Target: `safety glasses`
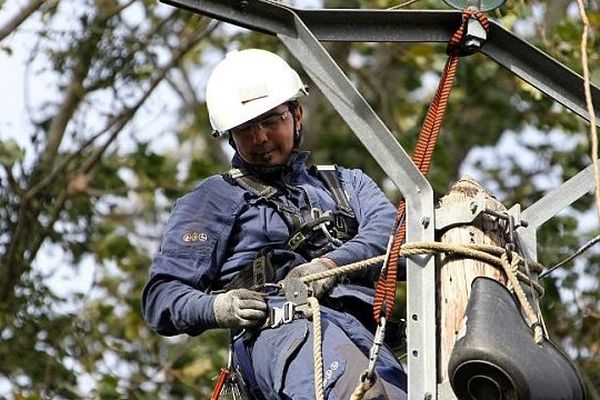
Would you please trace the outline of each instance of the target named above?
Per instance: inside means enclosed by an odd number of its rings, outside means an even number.
[[[251,121],[231,129],[230,132],[234,134],[244,134],[252,132],[254,129],[256,127],[262,130],[268,130],[266,131],[274,130],[280,127],[286,119],[291,110],[287,109],[287,110],[281,113],[272,114],[263,118],[259,120]]]

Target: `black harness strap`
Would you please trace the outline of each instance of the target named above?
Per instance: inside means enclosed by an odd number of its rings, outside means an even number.
[[[262,248],[256,255],[252,261],[243,268],[239,272],[223,289],[228,290],[243,288],[260,291],[264,289],[267,283],[273,282],[275,277],[275,269],[272,263],[271,258],[273,252],[271,248]]]
[[[290,237],[287,243],[287,248],[312,259],[319,256],[325,251],[323,247],[328,241],[337,246],[353,237],[357,231],[357,224],[355,216],[350,205],[348,196],[341,186],[339,172],[334,165],[328,166],[314,166],[308,171],[323,182],[334,199],[336,206],[336,211],[324,211],[309,206],[298,209],[288,206],[275,197],[278,192],[276,188],[261,181],[256,177],[241,169],[233,169],[223,175],[226,180],[233,184],[237,184],[265,201],[277,211],[283,218],[290,232]],[[321,229],[317,228],[321,225]]]
[[[350,205],[347,194],[343,189],[340,183],[337,169],[335,165],[318,165],[313,167],[324,182],[334,197],[338,209],[346,215],[354,218],[354,214]]]
[[[302,225],[302,219],[297,214],[297,210],[288,206],[274,198],[277,193],[277,189],[274,187],[266,184],[249,175],[245,171],[238,169],[233,169],[226,173],[231,179],[231,180],[260,198],[264,199],[283,215],[286,223],[292,232],[298,230]]]
[[[277,193],[277,189],[269,185],[264,184],[259,181],[249,177],[245,171],[235,168],[226,173],[233,181],[237,183],[245,189],[253,193],[259,197],[267,199],[271,197]]]

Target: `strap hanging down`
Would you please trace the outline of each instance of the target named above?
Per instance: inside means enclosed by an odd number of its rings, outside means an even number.
[[[452,37],[447,48],[448,58],[441,77],[438,88],[426,115],[425,120],[421,129],[412,159],[414,163],[423,174],[427,175],[430,169],[432,154],[438,137],[456,72],[459,56],[465,55],[462,45],[469,20],[473,18],[477,19],[487,32],[489,28],[489,22],[486,16],[474,7],[470,7],[462,12],[462,23]],[[404,215],[406,205],[403,198],[398,205],[396,218],[392,232],[392,247],[388,250],[389,255],[376,286],[376,292],[373,309],[374,318],[377,323],[381,320],[382,309],[385,305],[385,316],[389,318],[395,302],[395,295],[397,275],[397,265],[401,246],[405,238],[406,228]]]
[[[348,197],[346,193],[341,186],[336,165],[317,165],[316,169],[319,176],[324,182],[334,197],[338,209],[348,216],[354,217],[354,214],[350,205]]]

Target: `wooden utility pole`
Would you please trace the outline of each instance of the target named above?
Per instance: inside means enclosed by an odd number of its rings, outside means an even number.
[[[474,278],[481,276],[489,277],[505,285],[506,277],[502,271],[486,263],[481,261],[453,256],[442,255],[439,259],[438,292],[438,313],[439,339],[438,360],[439,382],[443,383],[449,380],[447,368],[450,355],[460,331],[471,290],[471,284]],[[466,206],[471,209],[474,215],[483,208],[501,212],[507,209],[478,183],[469,177],[463,177],[453,186],[448,194],[440,199],[437,213],[447,215],[446,220],[452,220],[452,214],[462,214],[457,210],[464,210]],[[442,235],[438,240],[443,243],[464,244],[492,244],[504,247],[504,223],[489,214],[482,213],[476,220],[469,224],[458,225],[442,231]]]

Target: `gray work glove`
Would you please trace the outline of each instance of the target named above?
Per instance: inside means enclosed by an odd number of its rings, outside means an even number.
[[[332,260],[326,261],[320,258],[317,258],[308,263],[301,264],[291,269],[286,276],[283,282],[284,287],[286,279],[291,278],[301,278],[305,276],[329,270],[335,267],[335,263]],[[312,290],[313,296],[319,299],[325,293],[334,286],[337,281],[337,277],[335,276],[330,277],[310,282],[309,284]]]
[[[262,294],[255,291],[241,288],[242,289],[236,289],[217,295],[213,304],[213,308],[216,321],[219,327],[224,328],[239,329],[260,326],[265,320],[267,316],[267,305]]]

